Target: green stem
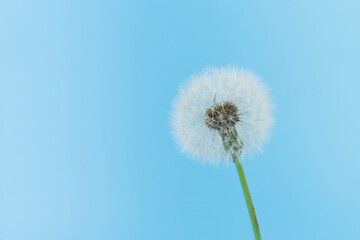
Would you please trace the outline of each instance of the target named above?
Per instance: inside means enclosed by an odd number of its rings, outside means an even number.
[[[253,229],[255,240],[261,240],[261,236],[260,231],[253,204],[249,190],[245,176],[243,168],[240,161],[236,156],[234,160],[236,164],[237,170],[242,187],[243,192],[248,210],[248,211]]]

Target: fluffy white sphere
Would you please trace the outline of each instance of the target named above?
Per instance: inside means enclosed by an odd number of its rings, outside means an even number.
[[[210,68],[197,75],[192,76],[189,82],[179,89],[179,93],[174,102],[171,125],[173,130],[172,132],[182,151],[189,154],[192,158],[199,159],[210,164],[218,165],[221,159],[225,159],[228,163],[231,157],[224,147],[219,131],[210,128],[205,121],[206,112],[213,106],[227,102],[236,106],[238,114],[238,120],[234,125],[242,146],[240,154],[244,154],[254,150],[261,150],[261,145],[268,135],[273,120],[271,113],[273,106],[269,99],[269,91],[256,75],[248,71],[241,70],[232,66],[218,69]]]

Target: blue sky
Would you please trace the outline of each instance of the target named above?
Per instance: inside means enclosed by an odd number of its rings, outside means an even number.
[[[0,240],[90,239],[157,239],[252,239],[251,227],[241,189],[234,166],[206,167],[179,154],[170,134],[169,119],[172,101],[179,87],[188,77],[206,67],[233,64],[257,72],[272,90],[272,96],[277,106],[274,114],[276,121],[272,136],[263,153],[247,159],[243,163],[264,239],[356,239],[360,237],[360,176],[359,145],[360,125],[359,96],[360,28],[359,3],[355,1],[148,1],[0,1]]]

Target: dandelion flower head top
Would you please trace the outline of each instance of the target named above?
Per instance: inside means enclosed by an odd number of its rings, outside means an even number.
[[[225,159],[228,163],[231,159],[240,158],[245,154],[253,150],[261,150],[262,143],[266,138],[273,121],[271,114],[272,106],[273,106],[269,100],[268,90],[258,77],[249,71],[241,70],[235,67],[225,67],[220,69],[210,68],[197,75],[192,76],[189,82],[181,88],[175,101],[172,116],[172,122],[173,134],[179,145],[182,151],[187,153],[192,157],[211,164],[219,164],[220,160]]]

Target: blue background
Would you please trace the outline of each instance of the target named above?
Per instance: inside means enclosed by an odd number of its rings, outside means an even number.
[[[233,64],[255,71],[272,89],[272,94],[277,107],[274,114],[277,121],[269,144],[265,146],[263,153],[245,161],[244,166],[264,239],[360,239],[360,109],[360,69],[360,4],[356,1],[186,1],[45,1],[12,1],[0,1],[0,240],[120,239],[124,240],[141,239],[253,239],[252,231],[241,189],[234,166],[204,166],[179,154],[170,134],[169,119],[171,104],[179,86],[192,74],[206,67]]]

